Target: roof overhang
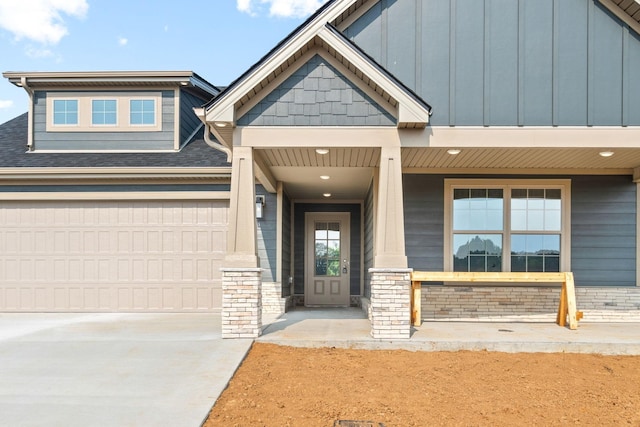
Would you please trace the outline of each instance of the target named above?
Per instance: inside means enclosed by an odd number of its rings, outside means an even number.
[[[205,80],[197,74],[191,71],[91,71],[87,72],[4,72],[3,77],[7,78],[9,82],[19,87],[34,89],[104,87],[114,88],[131,87],[160,87],[193,89],[199,91],[204,95],[212,97],[220,93],[220,89]]]
[[[378,0],[336,0],[328,3],[259,62],[228,87],[207,106],[195,110],[196,114],[209,128],[221,144],[230,148],[234,145],[234,128],[241,113],[267,95],[285,79],[305,63],[312,54],[319,54],[338,67],[344,76],[373,97],[396,118],[398,128],[423,128],[428,124],[431,108],[428,104],[378,64],[338,31],[332,24],[343,23],[351,16],[359,15]]]
[[[628,25],[632,29],[637,33],[640,34],[640,0],[599,0],[601,4],[611,11],[615,15]]]

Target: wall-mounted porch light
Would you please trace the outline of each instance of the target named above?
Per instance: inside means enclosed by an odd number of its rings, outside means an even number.
[[[256,218],[258,219],[262,219],[263,217],[263,209],[265,205],[265,196],[263,195],[257,195],[256,198]]]

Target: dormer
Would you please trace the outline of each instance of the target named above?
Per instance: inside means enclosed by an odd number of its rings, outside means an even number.
[[[28,151],[39,152],[165,152],[178,151],[200,131],[202,124],[193,114],[193,107],[199,107],[213,98],[221,91],[191,71],[145,72],[134,71],[128,72],[110,71],[106,72],[7,72],[2,75],[13,84],[24,88],[30,96],[29,115]]]

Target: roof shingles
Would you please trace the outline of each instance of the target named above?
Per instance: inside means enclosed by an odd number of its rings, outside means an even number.
[[[178,152],[154,153],[50,153],[27,152],[28,120],[28,112],[0,125],[0,168],[51,168],[124,167],[140,168],[159,167],[193,168],[212,167],[230,167],[226,160],[226,154],[212,148],[205,143],[201,134]]]

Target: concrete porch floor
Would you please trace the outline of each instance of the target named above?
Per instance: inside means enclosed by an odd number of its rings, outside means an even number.
[[[592,353],[611,355],[640,355],[640,323],[632,322],[616,323],[606,322],[580,322],[577,330],[570,330],[559,326],[552,322],[477,322],[443,321],[425,322],[419,327],[412,328],[411,338],[407,340],[386,341],[373,339],[370,334],[370,322],[359,308],[337,308],[323,309],[298,307],[278,317],[263,317],[263,335],[256,341],[301,347],[330,347],[364,349],[403,349],[411,351],[439,351],[482,350],[506,352],[547,352]]]

